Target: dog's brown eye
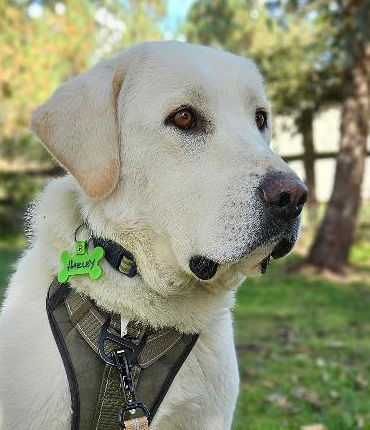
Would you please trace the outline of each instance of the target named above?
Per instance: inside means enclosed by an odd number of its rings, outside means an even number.
[[[195,117],[194,113],[190,110],[185,108],[173,114],[172,120],[173,124],[177,126],[178,128],[183,129],[188,129],[192,127],[194,123]]]
[[[267,124],[267,113],[263,110],[257,110],[255,116],[255,118],[256,124],[259,130],[262,131],[266,128]]]

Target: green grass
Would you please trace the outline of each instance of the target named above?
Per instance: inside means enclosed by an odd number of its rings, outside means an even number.
[[[241,389],[233,430],[288,430],[299,429],[303,425],[322,423],[332,430],[370,429],[370,392],[367,384],[370,379],[370,283],[366,281],[339,284],[322,278],[287,274],[282,263],[274,261],[268,273],[262,277],[248,280],[239,290],[235,314],[235,331],[241,378]],[[366,253],[361,244],[355,247],[352,254],[363,257]],[[370,253],[367,253],[367,263],[370,270]],[[299,257],[293,255],[288,259],[295,260]],[[365,259],[360,258],[364,270]]]
[[[319,423],[326,425],[329,430],[343,430],[370,429],[370,390],[367,384],[370,378],[370,225],[363,222],[351,254],[352,262],[358,267],[356,280],[345,283],[334,282],[318,276],[286,273],[287,264],[296,263],[300,258],[296,253],[281,261],[273,262],[265,276],[248,280],[239,290],[235,312],[235,333],[241,379],[241,387],[233,430],[298,430],[304,425]],[[0,301],[13,263],[22,250],[22,239],[0,242]]]

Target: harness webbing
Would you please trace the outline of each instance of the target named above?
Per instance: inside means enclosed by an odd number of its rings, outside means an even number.
[[[47,301],[47,310],[51,327],[67,373],[70,388],[73,414],[71,428],[75,430],[109,430],[118,429],[117,414],[126,399],[121,389],[119,375],[116,367],[105,363],[100,356],[99,347],[102,332],[107,329],[110,334],[120,337],[120,315],[104,312],[91,299],[75,290],[67,284],[61,284],[55,279],[50,286]],[[144,344],[143,348],[132,364],[132,376],[138,400],[146,405],[150,412],[148,417],[143,417],[141,411],[137,411],[124,421],[125,429],[147,430],[157,410],[177,373],[196,342],[198,335],[180,333],[175,328],[166,328],[155,330],[137,323],[130,321],[127,327],[127,333],[136,345]],[[110,356],[121,347],[108,339],[104,344],[104,353]]]

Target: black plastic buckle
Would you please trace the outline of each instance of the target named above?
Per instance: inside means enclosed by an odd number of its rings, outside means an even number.
[[[123,337],[117,336],[109,331],[110,322],[109,318],[103,325],[100,332],[98,344],[99,355],[106,363],[116,367],[116,363],[113,356],[106,354],[104,346],[106,341],[110,341],[120,346],[125,352],[126,357],[129,362],[133,362],[140,353],[144,346],[146,341],[147,335],[145,334],[137,345],[130,339],[135,339],[127,335]]]
[[[93,242],[94,246],[101,246],[105,251],[105,258],[112,267],[117,270],[121,273],[129,277],[134,277],[137,273],[137,265],[133,254],[114,241],[97,237],[93,237]]]

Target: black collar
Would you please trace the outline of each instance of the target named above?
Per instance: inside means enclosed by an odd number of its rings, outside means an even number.
[[[103,248],[105,252],[105,258],[112,267],[125,275],[129,277],[134,277],[137,273],[137,265],[133,254],[114,241],[107,239],[92,237],[94,247],[99,246]]]

